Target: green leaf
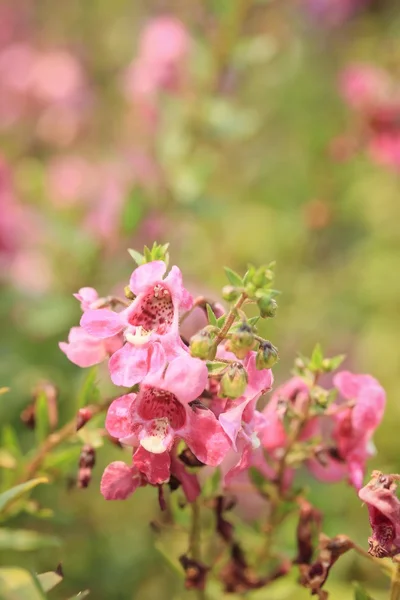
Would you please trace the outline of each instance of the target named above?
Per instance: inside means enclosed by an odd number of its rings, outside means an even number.
[[[98,402],[100,398],[100,393],[96,383],[97,373],[97,367],[92,367],[94,368],[90,369],[84,381],[78,396],[77,409],[81,408],[89,404]]]
[[[216,317],[210,305],[207,302],[206,307],[208,319],[209,324],[216,327],[218,326],[218,322]]]
[[[258,315],[253,317],[252,317],[248,319],[248,322],[252,327],[256,325],[260,319],[260,316]]]
[[[46,457],[43,465],[44,469],[60,469],[66,471],[69,467],[73,465],[77,465],[81,449],[80,445],[75,445],[65,449],[50,453]]]
[[[221,374],[229,365],[226,363],[218,361],[209,361],[211,362],[207,362],[207,366],[208,370],[209,373],[214,375]]]
[[[55,571],[48,571],[50,572],[45,572],[41,574],[37,574],[36,577],[45,593],[52,589],[62,581],[63,577],[62,575]]]
[[[15,431],[11,426],[7,424],[3,427],[2,432],[2,447],[10,452],[14,457],[18,459],[22,459],[23,455],[21,447],[19,443],[18,437]]]
[[[329,365],[330,371],[335,371],[341,364],[346,357],[345,353],[341,355],[338,355],[329,359]]]
[[[31,573],[23,569],[15,567],[5,567],[0,569],[0,598],[3,600],[45,600],[46,597],[37,580]]]
[[[144,246],[144,262],[149,263],[147,262],[152,262],[152,254],[150,250],[147,246]]]
[[[140,253],[133,249],[128,249],[128,252],[138,266],[142,265],[144,262],[144,256]]]
[[[41,392],[36,400],[35,407],[35,436],[37,444],[41,445],[48,435],[50,429],[49,418],[49,412],[48,401],[46,396],[44,392]]]
[[[31,551],[49,547],[60,546],[60,541],[56,537],[40,534],[35,531],[11,529],[2,527],[0,530],[0,551],[6,550],[23,551]]]
[[[28,481],[18,485],[0,494],[0,513],[5,512],[12,503],[20,498],[24,495],[29,492],[38,485],[42,483],[48,483],[48,479],[44,477],[40,477]]]
[[[241,277],[234,271],[228,267],[225,267],[224,269],[228,279],[231,284],[235,287],[242,287],[243,285],[243,281]]]
[[[223,315],[217,319],[217,325],[220,329],[221,328],[224,326],[227,316],[225,313],[224,315]]]
[[[324,359],[322,349],[319,343],[317,343],[312,353],[309,368],[317,371],[322,369],[323,365],[323,361]]]
[[[354,592],[354,600],[373,600],[373,599],[365,590],[361,585],[361,584],[357,582],[353,582]]]

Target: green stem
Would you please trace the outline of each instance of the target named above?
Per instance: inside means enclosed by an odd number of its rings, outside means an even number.
[[[200,506],[198,500],[195,500],[191,505],[192,514],[190,534],[189,535],[189,552],[192,559],[200,563],[201,561],[201,521]],[[197,596],[198,600],[206,600],[205,590],[200,590],[200,588],[197,592]]]
[[[395,563],[395,568],[394,568],[392,577],[391,581],[390,594],[389,599],[392,600],[400,600],[400,563]]]
[[[211,361],[215,358],[218,345],[224,340],[235,319],[238,310],[243,304],[248,297],[244,291],[239,297],[237,301],[231,309],[228,314],[224,325],[221,329],[217,336],[211,349],[208,357]]]

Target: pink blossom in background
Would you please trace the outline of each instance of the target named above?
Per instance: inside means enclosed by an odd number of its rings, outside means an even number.
[[[322,22],[324,24],[330,26],[335,26],[339,25],[354,15],[358,11],[374,1],[375,0],[301,0],[312,17],[318,24]]]
[[[52,159],[48,165],[47,172],[47,182],[50,199],[54,204],[61,206],[68,206],[87,201],[96,189],[96,172],[92,165],[84,158],[78,155],[67,155]]]
[[[138,54],[126,71],[124,77],[123,85],[126,97],[140,106],[144,117],[150,122],[157,120],[157,111],[156,104],[157,96],[161,91],[176,92],[180,90],[182,86],[184,70],[184,63],[190,48],[190,36],[183,23],[177,18],[165,16],[155,18],[149,22],[142,32],[139,41]]]
[[[346,68],[341,74],[339,80],[339,88],[343,98],[358,119],[360,131],[356,134],[359,140],[358,144],[366,150],[373,161],[378,164],[397,170],[400,168],[400,83],[390,76],[388,72],[372,65],[354,64]]]

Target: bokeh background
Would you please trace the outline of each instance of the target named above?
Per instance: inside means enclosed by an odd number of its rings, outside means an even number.
[[[130,0],[70,2],[3,0],[0,5],[0,239],[1,301],[0,384],[12,390],[0,398],[0,422],[15,427],[24,452],[34,445],[34,435],[20,420],[20,412],[30,403],[33,388],[44,379],[54,382],[60,390],[60,421],[72,417],[75,397],[85,375],[57,348],[81,313],[73,294],[83,285],[95,286],[101,294],[122,290],[134,265],[126,250],[157,242],[171,242],[171,260],[182,268],[188,289],[216,300],[224,283],[223,264],[243,272],[248,264],[277,260],[277,286],[281,291],[278,316],[263,331],[279,348],[281,360],[274,371],[277,383],[287,378],[297,351],[308,355],[318,340],[327,355],[345,352],[350,369],[374,374],[388,391],[388,409],[375,439],[378,452],[370,465],[389,472],[399,472],[400,300],[400,144],[396,137],[400,119],[400,4],[395,0]],[[122,504],[106,503],[98,491],[103,465],[120,457],[119,450],[107,444],[100,449],[91,487],[83,492],[65,484],[44,487],[34,496],[55,512],[45,520],[22,515],[13,523],[57,534],[64,540],[62,548],[29,553],[0,552],[0,563],[24,565],[36,571],[50,570],[61,560],[67,577],[51,596],[57,599],[89,587],[95,600],[190,599],[173,562],[182,542],[178,534],[165,540],[148,525],[159,513],[153,490],[144,489]],[[345,484],[326,485],[314,483],[304,474],[300,482],[310,487],[312,500],[324,513],[327,534],[347,533],[365,548],[369,529],[366,513],[353,490]],[[366,65],[391,81],[374,92],[378,99],[389,91],[391,113],[384,124],[391,136],[390,157],[371,148],[376,125],[366,107],[350,101],[339,84],[341,74],[353,64]],[[353,598],[352,580],[362,580],[375,599],[385,598],[387,582],[351,552],[336,565],[328,586],[333,598]],[[307,592],[294,587],[294,581],[282,582],[249,597],[279,600],[309,597]],[[293,522],[282,534],[282,545],[294,549]],[[219,590],[210,590],[210,599],[224,597]],[[251,525],[243,525],[245,535],[251,535]],[[76,463],[68,467],[72,477],[76,472]]]

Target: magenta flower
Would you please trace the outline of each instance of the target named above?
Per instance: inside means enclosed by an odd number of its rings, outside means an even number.
[[[369,544],[369,553],[374,556],[381,558],[394,555],[400,553],[400,502],[396,495],[397,482],[400,476],[384,475],[380,472],[374,471],[370,482],[358,492],[359,497],[367,505],[372,533],[368,540]]]
[[[187,355],[183,355],[171,361],[166,370],[148,374],[141,384],[141,391],[137,394],[128,394],[114,401],[109,408],[106,421],[106,427],[109,433],[123,443],[134,446],[139,446],[134,455],[133,462],[152,484],[163,483],[169,479],[171,461],[169,453],[176,440],[182,439],[201,462],[213,466],[220,463],[230,447],[229,442],[214,414],[210,410],[191,407],[189,403],[198,398],[206,386],[208,374],[206,364]]]
[[[106,468],[101,479],[100,490],[106,500],[123,500],[129,497],[138,487],[147,485],[146,477],[134,466],[130,467],[125,463],[121,461],[116,461],[109,464]]]
[[[336,402],[331,408],[333,424],[332,439],[334,445],[333,450],[326,460],[327,465],[323,465],[316,461],[310,461],[309,467],[315,476],[322,481],[333,482],[348,476],[350,481],[357,489],[361,488],[367,458],[373,454],[372,436],[383,416],[386,400],[385,392],[376,379],[369,375],[357,375],[343,370],[334,377],[334,384],[345,401],[355,402],[353,406],[344,406]]]
[[[162,364],[165,352],[167,359],[173,358],[185,351],[179,336],[179,314],[181,309],[190,309],[193,299],[183,286],[181,271],[174,265],[167,277],[163,279],[167,267],[163,261],[155,261],[137,267],[130,278],[130,289],[137,297],[128,308],[119,313],[104,309],[87,310],[82,316],[81,325],[89,334],[97,339],[105,339],[124,331],[126,344],[112,356],[109,365],[112,381],[117,385],[129,387],[139,382],[146,374],[145,365],[152,365],[155,372]],[[162,344],[162,348],[157,342]]]

